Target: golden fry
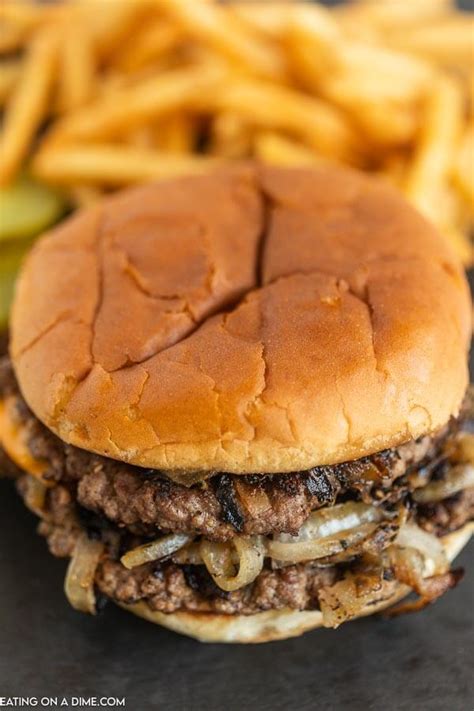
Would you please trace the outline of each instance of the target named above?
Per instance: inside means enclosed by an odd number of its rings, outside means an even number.
[[[263,1],[257,2],[232,2],[229,8],[230,13],[240,20],[259,32],[273,39],[278,39],[284,35],[292,9],[292,4],[284,0],[274,0],[270,3]]]
[[[175,27],[161,20],[144,28],[132,42],[119,50],[113,64],[120,70],[125,71],[135,71],[150,62],[155,61],[172,50],[177,47],[182,37],[182,33]]]
[[[17,51],[19,49],[27,42],[28,36],[28,31],[23,27],[7,22],[0,22],[0,54],[6,54]]]
[[[385,146],[393,146],[410,142],[418,129],[417,111],[419,100],[427,89],[432,78],[431,68],[420,60],[368,45],[345,41],[325,15],[314,14],[311,8],[299,7],[294,13],[289,27],[288,44],[294,67],[299,77],[309,88],[325,97],[328,101],[344,110],[363,131],[371,142]]]
[[[33,172],[40,179],[53,184],[72,186],[85,183],[94,185],[119,187],[130,184],[194,173],[202,173],[216,166],[218,161],[210,158],[187,155],[174,155],[124,146],[97,144],[74,147],[60,147],[43,151],[37,154],[32,165]]]
[[[249,124],[240,115],[229,112],[219,114],[214,118],[211,129],[211,143],[210,150],[213,155],[228,159],[244,158],[250,155],[252,146],[252,133]]]
[[[452,160],[462,127],[463,115],[462,95],[456,82],[448,77],[442,77],[437,80],[427,100],[426,107],[422,121],[422,128],[417,147],[408,170],[404,187],[405,193],[418,208],[439,224],[440,214],[440,205],[439,196],[443,189],[451,170]]]
[[[254,141],[254,148],[255,156],[266,163],[284,166],[291,166],[320,164],[326,162],[322,158],[302,144],[288,138],[280,134],[272,132],[261,132],[256,134]]]
[[[143,17],[146,7],[145,3],[132,0],[76,0],[78,9],[86,20],[90,32],[100,59],[105,61],[126,43],[133,39],[136,28]],[[73,7],[67,5],[63,8],[67,12],[73,10]]]
[[[0,136],[0,184],[5,184],[12,180],[28,153],[32,140],[46,113],[49,94],[56,76],[57,56],[57,40],[54,32],[48,29],[40,32],[31,44],[28,54],[25,60],[23,73],[11,98],[6,109],[3,127]]]
[[[431,24],[418,26],[408,31],[405,31],[389,36],[388,40],[391,45],[408,52],[422,55],[436,62],[450,66],[470,67],[471,72],[474,55],[474,21],[469,14],[464,16],[460,14],[454,17],[445,18],[441,21]]]
[[[207,43],[220,52],[248,68],[254,73],[270,77],[282,78],[286,73],[285,64],[282,54],[275,46],[266,43],[264,39],[256,36],[245,30],[249,29],[232,19],[223,7],[203,0],[154,0],[158,6],[180,25],[185,31],[199,40]]]
[[[67,22],[61,29],[59,88],[59,108],[63,111],[71,111],[84,105],[93,95],[94,89],[96,62],[91,36],[86,26],[82,21],[76,22]]]
[[[125,143],[136,148],[143,149],[151,149],[156,148],[156,129],[150,125],[144,125],[136,128],[129,132],[128,133],[125,138]]]
[[[106,96],[104,100],[99,100],[67,117],[57,125],[57,133],[71,139],[83,139],[107,137],[112,134],[132,128],[184,108],[199,97],[201,93],[217,85],[222,78],[221,72],[206,68],[196,68],[175,70],[138,83],[133,86],[120,88]]]
[[[8,21],[26,27],[32,28],[36,26],[41,18],[50,10],[35,3],[27,2],[18,2],[14,0],[5,0],[0,6],[0,21]]]
[[[474,208],[474,126],[470,126],[465,132],[456,153],[453,176],[462,193],[470,204],[471,208]]]
[[[457,254],[459,258],[465,265],[470,266],[474,260],[474,253],[473,246],[468,233],[452,225],[449,225],[442,227],[442,233]]]
[[[12,2],[3,2],[0,6],[0,54],[14,52],[23,47],[28,42],[32,32],[39,23],[44,11],[35,5]]]
[[[321,154],[341,160],[355,162],[358,157],[359,147],[356,134],[350,124],[338,110],[325,102],[313,97],[306,96],[296,90],[257,80],[237,79],[226,82],[219,93],[203,98],[201,105],[210,109],[238,114],[248,122],[260,127],[285,131],[295,134]]]
[[[0,63],[0,107],[4,104],[11,94],[20,78],[22,71],[21,61],[17,60],[11,60],[9,61]]]
[[[179,113],[162,120],[155,132],[156,141],[160,150],[171,153],[178,154],[187,154],[194,152],[196,141],[196,127],[195,120],[190,114]]]
[[[453,10],[453,0],[410,0],[406,3],[401,0],[357,0],[357,2],[349,3],[336,9],[336,14],[340,22],[345,29],[358,33],[368,30],[368,34],[374,36],[380,33],[386,37],[389,31],[405,31],[414,26],[419,26],[433,20],[446,17]]]

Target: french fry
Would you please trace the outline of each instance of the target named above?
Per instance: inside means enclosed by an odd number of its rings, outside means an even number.
[[[244,25],[232,21],[224,8],[203,0],[154,0],[160,8],[179,24],[185,31],[197,39],[205,42],[220,52],[248,68],[254,73],[267,77],[273,77],[280,78],[285,76],[286,70],[284,59],[278,48],[251,34]]]
[[[182,109],[190,104],[191,100],[196,100],[203,92],[216,86],[222,78],[221,72],[208,68],[197,67],[172,71],[110,93],[105,99],[100,100],[64,119],[57,125],[57,133],[70,139],[83,139],[107,137],[111,134],[135,127]]]
[[[406,149],[405,151],[401,151],[389,152],[384,155],[379,170],[377,171],[380,176],[388,178],[391,182],[399,187],[403,186],[409,162],[409,156]]]
[[[150,25],[145,27],[138,35],[133,43],[129,44],[118,53],[113,63],[119,70],[127,72],[134,71],[153,61],[154,62],[161,57],[177,47],[182,39],[182,32],[176,27],[160,19],[159,21]]]
[[[273,132],[260,132],[255,135],[254,142],[255,155],[264,162],[271,164],[285,166],[312,165],[327,162],[305,146],[280,134]]]
[[[336,14],[342,27],[350,33],[368,38],[382,35],[386,38],[389,32],[403,32],[415,26],[419,26],[431,21],[446,17],[453,9],[453,0],[412,0],[405,2],[398,0],[359,0],[355,2],[351,2],[336,8]]]
[[[155,150],[166,153],[188,155],[193,153],[197,136],[197,125],[195,117],[182,113],[163,118],[157,122],[137,127],[128,133],[125,138],[125,143],[136,148]]]
[[[453,176],[462,193],[473,209],[474,207],[474,127],[472,124],[464,133],[457,150],[454,165]]]
[[[450,66],[472,67],[474,48],[474,21],[469,15],[447,18],[435,23],[418,26],[413,29],[390,35],[387,40],[391,45],[405,51],[426,57],[438,63]]]
[[[10,61],[0,63],[0,105],[2,107],[11,94],[20,78],[22,71],[22,66],[20,60],[8,60]]]
[[[129,145],[141,149],[152,149],[156,147],[156,129],[149,125],[145,125],[136,128],[129,132],[126,136],[125,142]]]
[[[146,8],[146,4],[135,0],[76,0],[78,10],[83,12],[88,22],[88,27],[94,42],[99,58],[104,62],[113,55],[123,43],[132,37],[137,26],[143,18]],[[66,4],[65,9],[69,9]]]
[[[18,50],[27,42],[28,34],[28,30],[22,26],[7,22],[0,22],[0,54],[6,54],[14,52]]]
[[[157,127],[155,133],[155,138],[159,149],[167,153],[182,154],[188,154],[194,151],[196,140],[196,130],[195,119],[189,114],[179,113],[170,116],[162,121]]]
[[[57,38],[51,29],[46,29],[38,33],[30,47],[24,65],[23,73],[8,104],[0,137],[0,184],[5,184],[15,176],[27,154],[32,140],[46,114],[48,98],[54,81],[56,77],[57,55]]]
[[[425,112],[421,123],[422,129],[406,178],[404,186],[405,194],[416,206],[436,223],[440,224],[440,203],[439,196],[443,190],[451,170],[453,155],[461,133],[463,118],[463,106],[462,95],[456,82],[448,77],[440,77],[435,83],[427,100]]]
[[[454,226],[444,226],[443,234],[451,245],[453,249],[457,254],[459,258],[464,264],[469,265],[473,263],[474,255],[472,244],[467,234]]]
[[[40,179],[56,185],[72,186],[84,183],[94,185],[115,187],[194,173],[204,173],[219,164],[214,158],[186,155],[173,155],[156,151],[142,150],[126,146],[96,144],[73,147],[67,146],[41,151],[36,156],[32,164],[33,173]]]
[[[263,0],[254,2],[232,2],[229,8],[230,12],[242,22],[244,22],[257,31],[275,40],[280,38],[285,34],[287,25],[292,9],[292,4],[285,0],[274,0],[270,3]]]
[[[409,143],[418,128],[417,105],[432,80],[432,70],[424,62],[398,53],[354,42],[344,42],[339,31],[324,14],[313,13],[311,7],[298,7],[293,13],[289,26],[288,43],[294,66],[300,78],[312,90],[323,95],[326,99],[348,113],[372,142],[386,146]]]
[[[236,113],[250,123],[260,127],[285,131],[293,134],[305,141],[315,150],[335,159],[346,160],[352,163],[358,161],[360,148],[355,131],[341,113],[329,104],[314,97],[306,96],[292,89],[258,80],[235,79],[226,82],[219,93],[201,99],[201,106],[214,110]]]
[[[61,29],[59,88],[59,97],[58,101],[60,110],[65,111],[71,111],[80,107],[87,103],[94,93],[95,71],[95,59],[92,38],[88,29],[82,20],[74,17],[72,21],[65,22]]]
[[[37,6],[29,4],[18,3],[9,1],[11,2],[5,2],[0,5],[0,54],[4,54],[14,52],[22,47],[29,39],[32,32],[39,24],[44,11]]]
[[[49,13],[50,10],[35,3],[27,2],[23,2],[16,0],[5,0],[0,6],[0,21],[6,20],[32,28],[37,26],[45,14]]]
[[[247,122],[239,115],[231,112],[224,112],[216,116],[212,123],[210,152],[214,155],[229,159],[242,158],[247,157],[251,155],[252,141],[251,129]]]

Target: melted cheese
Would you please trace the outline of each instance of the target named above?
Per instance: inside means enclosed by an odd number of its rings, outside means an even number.
[[[10,458],[18,467],[32,475],[43,481],[42,475],[47,468],[45,462],[37,459],[32,456],[26,444],[24,428],[13,420],[9,411],[11,407],[13,399],[8,398],[4,401],[0,401],[0,444]]]

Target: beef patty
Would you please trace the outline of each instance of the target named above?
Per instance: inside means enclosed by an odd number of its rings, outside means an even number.
[[[93,454],[64,443],[37,420],[21,397],[8,358],[0,363],[0,395],[15,397],[15,417],[24,427],[29,448],[33,456],[46,462],[48,467],[44,477],[57,483],[63,483],[73,491],[78,504],[139,535],[156,535],[157,531],[168,532],[184,532],[203,536],[215,541],[227,541],[238,534],[296,533],[312,511],[348,497],[370,501],[395,503],[405,496],[410,487],[408,475],[414,467],[423,467],[428,478],[442,455],[443,444],[448,434],[460,426],[460,421],[454,422],[434,437],[424,437],[352,462],[314,468],[307,471],[272,475],[235,475],[217,472],[210,480],[189,487],[173,482],[158,470],[147,470]]]

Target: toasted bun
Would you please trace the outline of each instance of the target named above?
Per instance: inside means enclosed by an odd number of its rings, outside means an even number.
[[[71,219],[39,241],[23,268],[13,308],[11,354],[22,393],[34,413],[63,440],[90,451],[146,467],[174,470],[249,472],[285,472],[357,458],[435,430],[457,414],[467,385],[467,350],[470,333],[470,303],[464,273],[443,238],[389,186],[358,173],[327,167],[311,170],[270,169],[248,165],[206,176],[181,179],[126,191]]]
[[[120,606],[149,621],[166,627],[174,631],[197,639],[202,642],[259,643],[299,636],[305,632],[323,626],[321,611],[274,610],[247,616],[182,612],[167,614],[152,611],[144,602],[131,605],[121,604]],[[380,602],[368,606],[359,616],[368,616],[388,608],[409,594],[410,590],[405,586],[395,583],[386,583],[380,594]],[[474,531],[474,524],[467,524],[461,529],[441,539],[451,562],[468,542]]]

